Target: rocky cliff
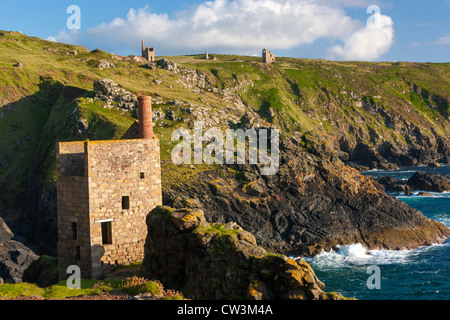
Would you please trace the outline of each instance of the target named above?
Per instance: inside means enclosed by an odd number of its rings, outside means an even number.
[[[448,234],[448,230],[398,201],[385,195],[379,185],[344,164],[374,168],[433,162],[448,162],[450,134],[448,100],[450,93],[449,74],[450,64],[338,62],[284,58],[269,66],[254,57],[216,55],[214,60],[201,59],[203,55],[170,57],[154,64],[147,64],[134,57],[120,57],[106,52],[37,39],[15,32],[0,32],[0,65],[4,71],[0,77],[0,214],[25,244],[43,253],[56,254],[56,225],[55,146],[58,141],[121,139],[136,120],[134,106],[137,93],[153,96],[154,130],[161,142],[162,176],[165,203],[177,207],[191,205],[204,208],[209,221],[235,222],[254,234],[260,244],[275,251],[308,254],[342,243],[363,242],[369,247],[405,248],[439,241]],[[221,129],[275,127],[282,131],[280,172],[274,177],[261,176],[256,166],[173,165],[170,152],[176,144],[170,138],[174,130],[181,128],[192,129],[195,121],[203,121],[205,130],[213,126]]]
[[[169,207],[158,206],[147,217],[148,234],[145,246],[145,256],[142,268],[144,275],[150,279],[160,279],[164,285],[182,291],[185,298],[199,300],[218,300],[241,299],[257,300],[292,299],[309,300],[338,299],[343,297],[339,294],[328,294],[323,291],[324,285],[317,277],[309,265],[303,260],[296,261],[285,256],[270,253],[258,245],[254,236],[235,223],[221,224],[207,222],[202,211],[195,209],[183,209],[175,210]]]
[[[315,143],[306,136],[298,134],[291,137],[284,136],[281,140],[282,149],[279,173],[273,176],[261,176],[258,166],[243,165],[216,171],[211,170],[199,174],[197,182],[189,184],[181,184],[177,187],[165,191],[165,201],[175,207],[196,207],[204,209],[207,219],[223,223],[236,222],[254,235],[260,244],[277,252],[306,256],[320,253],[322,249],[329,250],[338,245],[362,243],[370,249],[380,248],[389,249],[410,249],[443,241],[450,235],[450,231],[442,224],[424,217],[420,212],[409,207],[405,203],[385,194],[381,185],[371,178],[360,175],[358,171],[343,164],[338,158],[336,152],[325,143]]]

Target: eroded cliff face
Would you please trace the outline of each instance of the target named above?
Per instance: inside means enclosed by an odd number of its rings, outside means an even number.
[[[235,221],[254,233],[260,244],[278,251],[312,254],[340,243],[362,242],[371,247],[402,248],[437,242],[448,233],[444,227],[427,219],[401,202],[386,196],[378,185],[342,163],[356,167],[381,168],[449,161],[449,64],[340,62],[282,58],[272,65],[261,64],[260,58],[218,55],[208,62],[195,56],[170,57],[155,64],[145,64],[131,57],[122,58],[100,50],[89,51],[85,48],[50,42],[13,32],[0,32],[1,56],[5,65],[0,92],[0,212],[18,237],[41,253],[56,254],[55,145],[57,141],[120,139],[134,121],[133,106],[137,92],[153,96],[155,133],[160,139],[165,203],[181,208],[187,203],[204,208],[209,220],[222,222]],[[181,127],[192,129],[194,121],[204,121],[204,127],[241,128],[277,127],[285,134],[281,148],[282,157],[280,172],[274,177],[261,176],[259,168],[252,166],[231,166],[188,169],[176,166],[170,161],[171,133]],[[110,60],[109,68],[100,70],[98,64]],[[33,60],[28,59],[30,52],[34,52]],[[15,66],[20,60],[22,67]]]
[[[271,176],[262,176],[257,166],[239,165],[203,172],[198,175],[198,182],[189,185],[181,184],[177,188],[164,190],[164,202],[176,207],[197,207],[203,209],[208,220],[222,223],[235,222],[253,234],[261,245],[275,252],[303,256],[319,254],[322,249],[329,250],[338,245],[361,243],[372,249],[376,248],[395,249],[409,249],[444,241],[450,232],[443,224],[428,219],[420,212],[409,207],[405,203],[385,194],[383,187],[371,178],[363,176],[356,170],[342,163],[333,149],[327,146],[326,142],[316,143],[318,137],[313,138],[299,134],[291,137],[283,136],[281,140],[280,167],[278,174]]]
[[[293,299],[308,300],[341,299],[341,294],[330,294],[323,291],[324,285],[317,277],[309,265],[303,260],[296,261],[285,256],[270,253],[258,245],[254,236],[235,223],[220,224],[207,222],[202,211],[197,209],[183,209],[175,210],[169,207],[158,206],[147,217],[148,234],[145,246],[145,256],[142,269],[145,276],[150,279],[159,279],[165,286],[179,290],[189,299],[206,300],[246,299],[253,300]]]
[[[351,114],[352,120],[346,119],[340,111],[342,107],[339,103],[331,101],[329,118],[333,129],[327,131],[329,139],[338,152],[341,160],[348,164],[358,168],[377,169],[395,169],[401,166],[425,165],[436,162],[443,163],[450,163],[450,152],[448,103],[447,98],[438,95],[430,96],[425,89],[421,89],[412,84],[410,89],[401,93],[406,97],[411,96],[413,102],[431,110],[442,110],[432,119],[436,121],[436,125],[429,121],[409,100],[382,95],[377,99],[369,98],[359,99],[356,103],[355,108]]]

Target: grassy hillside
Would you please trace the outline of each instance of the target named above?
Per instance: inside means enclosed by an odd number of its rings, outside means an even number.
[[[263,123],[277,125],[288,134],[295,132],[321,134],[337,147],[350,153],[357,143],[363,142],[376,149],[387,141],[400,148],[407,148],[417,143],[420,148],[427,148],[427,138],[432,146],[438,145],[437,139],[447,139],[450,135],[448,99],[450,95],[450,63],[432,64],[402,62],[398,63],[338,62],[288,58],[277,58],[277,62],[271,65],[262,64],[259,57],[212,54],[214,59],[204,60],[202,55],[166,57],[180,66],[182,72],[174,72],[158,68],[148,69],[136,61],[119,59],[111,54],[100,50],[90,51],[82,47],[51,42],[13,32],[0,31],[0,193],[0,211],[5,216],[17,216],[24,210],[23,203],[33,190],[38,191],[55,184],[55,145],[57,141],[112,139],[120,138],[135,120],[132,112],[103,108],[103,103],[93,99],[93,82],[107,77],[134,94],[147,94],[154,97],[153,109],[165,113],[171,112],[178,117],[170,119],[166,117],[155,122],[155,131],[161,142],[161,156],[163,164],[163,181],[165,188],[183,181],[195,181],[195,174],[209,167],[205,166],[187,167],[175,167],[170,160],[171,149],[176,144],[170,141],[173,130],[181,126],[192,129],[193,121],[200,116],[211,124],[225,127],[230,119],[239,119],[244,114],[257,115]],[[96,66],[105,58],[116,66],[102,71]],[[197,76],[204,80],[200,86]]]
[[[272,107],[277,114],[278,121],[287,130],[298,130],[303,131],[320,127],[323,131],[332,132],[334,128],[328,124],[335,122],[337,117],[343,117],[348,121],[352,122],[357,114],[369,117],[369,112],[358,107],[358,101],[367,101],[393,111],[400,111],[407,106],[412,106],[414,113],[405,117],[409,120],[419,122],[424,128],[435,126],[441,134],[449,133],[448,120],[449,112],[447,99],[450,95],[450,63],[432,64],[401,62],[396,63],[340,62],[286,58],[278,58],[276,63],[269,66],[261,64],[259,58],[249,57],[214,55],[217,61],[206,61],[197,56],[170,57],[170,59],[185,66],[203,71],[210,74],[219,88],[234,87],[238,84],[244,84],[243,89],[237,91],[246,103],[259,112],[262,117],[270,121],[266,113],[267,108]],[[336,104],[339,110],[330,110],[329,104]],[[335,111],[332,118],[328,111]],[[419,89],[421,93],[414,92]]]

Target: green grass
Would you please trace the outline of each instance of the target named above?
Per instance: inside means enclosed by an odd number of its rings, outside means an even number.
[[[55,285],[50,286],[46,288],[41,288],[34,284],[27,283],[11,284],[0,284],[0,297],[7,298],[16,298],[22,296],[28,297],[33,295],[40,296],[46,299],[63,299],[67,297],[75,297],[81,295],[91,295],[98,294],[99,290],[93,287],[99,281],[87,280],[81,280],[81,289],[69,289],[67,286],[65,281],[62,281]]]
[[[108,109],[103,107],[101,101],[91,101],[87,98],[79,98],[77,101],[82,117],[86,119],[88,124],[89,135],[96,140],[111,139],[120,139],[135,121],[130,112],[126,112],[113,109]]]
[[[47,121],[51,112],[51,105],[56,102],[58,89],[50,84],[40,83],[40,90],[32,97],[23,98],[7,110],[0,119],[0,148],[2,151],[0,158],[0,162],[3,162],[3,168],[8,168],[5,170],[0,168],[0,183],[10,179],[10,188],[21,192],[24,187],[23,182],[27,175],[40,142],[43,128]]]
[[[136,277],[123,279],[118,277],[112,279],[100,281],[94,280],[81,280],[80,289],[70,289],[67,285],[67,281],[62,281],[49,287],[41,288],[35,284],[26,283],[12,284],[0,284],[0,298],[11,299],[23,297],[39,296],[48,300],[60,300],[73,297],[106,294],[111,294],[112,291],[120,291],[126,294],[133,296],[143,293],[147,293],[158,296],[164,300],[178,300],[183,299],[182,294],[169,290],[165,290],[159,281],[149,281],[143,278]]]
[[[236,236],[240,233],[239,232],[238,230],[231,229],[227,229],[226,230],[225,225],[217,223],[212,223],[208,228],[201,226],[197,227],[199,231],[200,231],[206,234],[218,236]]]
[[[228,103],[219,96],[205,89],[201,94],[181,85],[179,75],[165,70],[149,70],[136,63],[113,59],[111,54],[100,50],[91,52],[82,47],[50,42],[16,33],[0,32],[0,105],[16,102],[6,113],[0,108],[0,188],[12,204],[26,189],[27,181],[33,161],[39,161],[39,187],[54,183],[56,178],[55,147],[57,141],[119,139],[135,120],[131,113],[105,109],[101,102],[91,100],[94,81],[107,77],[133,93],[139,93],[162,97],[165,103],[153,107],[159,110],[173,110],[179,112],[178,107],[169,105],[167,101],[178,100],[202,106],[212,106],[206,113],[225,107]],[[383,124],[379,116],[354,106],[358,99],[350,97],[349,93],[359,94],[360,98],[369,97],[378,107],[395,116],[399,116],[430,134],[432,127],[442,136],[449,136],[450,130],[445,118],[448,114],[448,98],[450,94],[450,63],[340,62],[279,57],[275,63],[269,66],[261,63],[261,57],[211,54],[216,60],[202,60],[203,54],[165,57],[181,65],[205,73],[212,86],[223,89],[234,88],[244,103],[255,110],[264,120],[277,126],[287,133],[296,131],[326,134],[332,139],[339,134],[349,136],[342,128],[347,124],[365,133],[366,137],[378,135],[403,145],[405,139]],[[215,167],[203,166],[174,166],[171,162],[171,150],[177,144],[171,141],[172,132],[177,128],[191,124],[194,117],[181,113],[189,122],[178,123],[166,120],[167,126],[155,126],[154,130],[161,143],[162,172],[164,188],[183,183],[195,183],[198,172]],[[62,94],[69,86],[86,90],[86,94],[73,101],[68,101]],[[102,58],[114,63],[116,67],[100,71],[95,65]],[[80,131],[80,119],[88,126],[87,132]],[[15,62],[22,62],[23,68],[12,67]],[[405,112],[405,105],[413,108],[412,112]],[[428,92],[428,96],[417,94],[420,90]],[[162,80],[161,86],[155,83],[155,79]],[[269,109],[275,116],[269,117]],[[366,139],[371,145],[375,142]]]

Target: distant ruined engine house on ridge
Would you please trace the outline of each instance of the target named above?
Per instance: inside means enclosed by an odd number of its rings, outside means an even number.
[[[80,266],[82,279],[100,279],[115,266],[126,265],[143,260],[145,239],[147,235],[146,218],[147,214],[162,202],[160,155],[160,143],[153,133],[151,97],[138,97],[139,139],[99,141],[64,142],[58,143],[56,160],[57,166],[58,265],[60,280],[68,279],[67,268],[72,265]]]
[[[265,49],[263,49],[262,53],[262,57],[263,63],[270,64],[274,62],[275,62],[276,58],[275,59],[275,54],[272,54],[272,52]]]
[[[155,49],[153,48],[146,47],[144,44],[144,40],[142,40],[142,57],[146,59],[150,62],[154,62],[155,60]]]

